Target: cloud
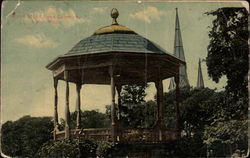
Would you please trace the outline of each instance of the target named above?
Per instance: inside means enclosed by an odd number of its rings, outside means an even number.
[[[107,7],[102,7],[104,8],[92,8],[91,12],[92,11],[94,13],[104,13],[107,9]]]
[[[56,27],[61,26],[59,25],[66,27],[64,28],[68,28],[73,26],[76,24],[86,23],[90,21],[86,18],[78,17],[75,12],[74,10],[70,9],[66,11],[63,10],[59,8],[51,7],[51,6],[46,9],[42,11],[33,12],[25,15],[23,16],[21,16],[23,22],[43,23],[46,23],[51,24]]]
[[[137,13],[129,14],[130,17],[134,19],[138,19],[143,21],[147,23],[151,23],[153,19],[154,20],[160,20],[161,16],[163,16],[167,13],[166,12],[162,10],[158,10],[157,8],[152,6],[148,6],[145,10],[136,12]]]
[[[29,46],[31,46],[41,48],[54,48],[58,46],[58,43],[55,42],[47,38],[44,34],[40,33],[39,34],[31,35],[26,35],[22,37],[18,38],[15,39],[16,42]]]

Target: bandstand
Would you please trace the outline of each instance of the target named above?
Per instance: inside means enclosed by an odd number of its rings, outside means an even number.
[[[88,139],[92,139],[100,141],[121,142],[143,142],[150,143],[165,142],[178,139],[180,137],[179,124],[179,105],[178,101],[179,93],[179,66],[186,63],[171,55],[156,44],[138,34],[132,30],[124,26],[118,24],[117,19],[119,14],[117,9],[112,9],[111,14],[113,20],[111,25],[99,29],[92,35],[78,42],[70,51],[63,55],[58,57],[47,65],[47,69],[51,70],[53,74],[55,95],[54,102],[54,139],[61,139],[79,136]],[[157,90],[157,120],[152,128],[144,129],[134,129],[122,127],[119,123],[117,116],[117,110],[120,106],[120,95],[123,85],[139,83],[147,83],[154,82]],[[81,107],[80,95],[81,87],[87,84],[99,84],[110,85],[111,91],[111,128],[82,129],[80,126],[80,105]],[[165,128],[164,120],[163,87],[163,79],[174,77],[176,85],[176,104],[175,108],[176,114],[176,127],[172,129]],[[58,127],[58,94],[57,90],[58,80],[62,80],[66,82],[65,124],[64,130],[60,131]],[[77,101],[77,125],[76,129],[71,129],[69,125],[69,119],[70,115],[69,106],[69,83],[76,83]],[[118,97],[118,104],[115,103],[116,92]]]

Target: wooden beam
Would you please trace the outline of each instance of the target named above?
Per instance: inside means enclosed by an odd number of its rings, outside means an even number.
[[[161,79],[159,79],[158,86],[159,100],[159,116],[161,128],[164,127],[165,123],[164,125],[164,111],[163,96],[163,84]]]
[[[54,78],[58,76],[65,71],[65,65],[61,65],[61,66],[57,68],[57,69],[53,71],[53,74]]]
[[[110,66],[109,71],[110,76],[111,80],[111,84],[110,82],[111,88],[111,99],[112,97],[111,102],[111,128],[112,128],[111,132],[111,136],[112,142],[116,142],[117,140],[117,134],[116,119],[116,114],[115,99],[115,85],[114,70],[112,66]]]
[[[81,118],[81,98],[80,93],[82,85],[81,83],[76,83],[76,90],[77,94],[76,109],[76,114],[77,112],[76,121],[76,129],[80,129],[81,127],[80,128]]]
[[[166,129],[165,123],[164,120],[164,114],[165,110],[163,100],[164,102],[163,93],[163,80],[161,74],[161,70],[162,69],[158,68],[157,73],[157,80],[155,81],[155,85],[157,92],[156,96],[157,98],[157,117],[156,122],[154,126],[158,131],[159,135],[159,141],[163,141],[165,139],[163,134],[162,131]]]
[[[180,136],[180,117],[179,102],[179,97],[180,93],[179,82],[179,74],[177,74],[174,79],[175,80],[176,88],[176,127],[178,135],[178,139]]]
[[[120,84],[116,85],[116,86],[118,97],[118,106],[117,111],[118,109],[117,115],[118,113],[117,117],[118,115],[118,120],[120,120],[120,118],[121,110],[120,112],[121,106],[121,94],[122,86]]]
[[[65,70],[69,72],[69,76],[68,81],[71,82],[77,83],[79,79],[84,82],[81,83],[92,84],[109,84],[110,82],[110,77],[108,73],[109,66],[106,65],[105,67],[94,67],[90,68],[77,66],[72,66],[70,67],[66,66]],[[129,66],[113,65],[114,73],[120,75],[121,81],[117,81],[122,83],[122,80],[140,80],[140,81],[144,80],[146,81],[151,80],[151,81],[156,79],[158,67],[151,67],[145,70],[145,67],[137,66]],[[176,74],[174,68],[166,69],[168,68],[162,67],[161,68],[161,75],[163,79],[165,79]],[[63,79],[63,78],[62,74],[61,76],[60,74],[59,79]]]
[[[56,132],[59,131],[58,115],[58,109],[57,111],[58,105],[58,90],[57,92],[58,81],[55,77],[54,79],[54,133],[53,131],[54,140],[56,140]]]
[[[175,76],[178,72],[178,70],[174,68],[176,70],[172,70],[172,68],[168,68],[162,67],[161,70],[162,72],[166,72],[170,74],[172,74],[172,76]]]
[[[68,139],[70,138],[70,128],[69,124],[70,118],[69,103],[69,88],[68,75],[68,71],[64,71],[64,79],[66,82],[66,98],[65,113],[65,138]]]
[[[158,122],[159,124],[160,116],[160,109],[159,105],[160,107],[159,98],[159,85],[158,81],[159,83],[158,79],[157,81],[155,81],[156,95],[157,109],[157,115],[156,122],[157,120],[156,125],[157,127]]]
[[[90,64],[86,65],[88,64],[84,65],[67,65],[65,66],[65,70],[74,70],[85,69],[98,68],[109,67],[111,64],[111,62],[103,62],[105,63],[96,64],[94,63]]]
[[[174,65],[177,66],[181,64],[186,64],[186,63],[175,57],[168,54],[148,54],[144,53],[128,52],[104,52],[100,53],[94,54],[89,54],[79,55],[69,56],[59,57],[57,58],[46,66],[49,70],[52,70],[59,65],[60,65],[67,62],[76,61],[76,60],[81,62],[90,61],[97,59],[112,59],[114,64],[119,63],[121,59],[128,57],[135,58],[145,58],[146,55],[147,57],[147,59],[152,60],[161,61],[165,61]]]
[[[161,70],[159,67],[158,71],[157,80],[155,82],[155,86],[157,90],[157,96],[156,94],[157,98],[157,121],[156,126],[162,129],[165,128],[164,119],[164,113],[165,109],[164,111],[163,96],[163,84],[161,74]]]

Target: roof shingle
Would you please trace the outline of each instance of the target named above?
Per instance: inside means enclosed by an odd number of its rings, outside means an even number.
[[[84,39],[79,42],[67,53],[63,56],[69,56],[80,55],[97,53],[114,52],[124,52],[145,53],[149,53],[164,54],[169,53],[164,50],[154,43],[143,37],[137,34],[122,34],[112,33],[114,34],[93,35]]]

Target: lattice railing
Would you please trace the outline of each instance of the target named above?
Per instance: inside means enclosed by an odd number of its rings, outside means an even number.
[[[163,142],[167,141],[176,140],[177,138],[177,134],[176,130],[170,129],[166,129],[162,130],[158,129],[122,129],[117,134],[119,137],[118,141],[123,142],[153,142],[151,143],[158,142]],[[109,128],[94,128],[90,129],[79,129],[71,130],[71,136],[74,137],[82,137],[85,139],[89,139],[101,141],[111,141],[111,129]],[[61,139],[64,138],[64,131],[61,131],[57,132],[57,138]]]
[[[177,133],[175,130],[167,129],[162,130],[158,129],[124,129],[121,134],[121,141],[130,142],[155,142],[168,141],[177,139]]]
[[[91,129],[72,129],[71,132],[71,136],[74,137],[83,137],[85,139],[91,139],[101,141],[110,141],[111,137],[111,129],[109,128],[93,128]],[[61,131],[57,132],[57,138],[61,139],[64,138],[64,131]]]
[[[80,136],[85,138],[86,139],[91,139],[101,141],[110,141],[111,137],[111,129],[109,128],[97,128],[93,129],[85,129],[81,130],[79,134],[80,134]]]

